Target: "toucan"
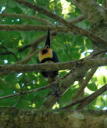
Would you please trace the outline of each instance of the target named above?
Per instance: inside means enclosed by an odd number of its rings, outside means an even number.
[[[51,44],[50,39],[50,30],[48,30],[47,37],[46,39],[44,48],[40,50],[39,55],[39,57],[38,58],[40,63],[54,63],[59,61],[58,58],[57,54],[56,54],[54,50],[53,52],[53,50],[50,46],[50,42]],[[44,71],[40,73],[46,78],[54,78],[58,75],[58,71]]]

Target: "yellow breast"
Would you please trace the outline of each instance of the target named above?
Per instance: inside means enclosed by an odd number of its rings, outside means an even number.
[[[48,48],[48,49],[47,53],[42,54],[41,50],[39,53],[39,60],[40,62],[45,59],[48,58],[52,58],[53,56],[52,49]]]

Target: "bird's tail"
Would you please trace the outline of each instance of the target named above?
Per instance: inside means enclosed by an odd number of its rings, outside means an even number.
[[[45,45],[46,46],[50,47],[50,30],[48,30],[47,36],[46,40]]]

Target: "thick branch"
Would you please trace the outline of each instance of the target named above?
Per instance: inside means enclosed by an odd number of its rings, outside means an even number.
[[[77,112],[79,111],[71,112],[66,112],[68,111],[61,113],[63,112],[59,113],[42,111],[36,111],[35,109],[29,110],[24,110],[13,108],[2,108],[4,107],[0,108],[0,126],[3,128],[38,128],[105,128],[107,127],[107,123],[106,111],[102,111],[98,112],[97,111],[87,112]]]
[[[12,64],[8,65],[10,64],[4,65],[0,65],[0,72],[27,72],[31,71],[29,72],[35,71],[39,72],[40,71],[48,71],[46,70],[50,71],[61,70],[67,69],[71,69],[76,67],[81,68],[83,66],[89,68],[95,67],[98,66],[102,66],[107,65],[107,58],[100,58],[98,59],[86,59],[88,60],[83,59],[76,61],[66,62],[62,63],[58,63],[44,64],[30,64],[26,65],[28,64],[23,65],[19,64]]]
[[[107,10],[107,0],[105,0],[103,1],[103,5]]]

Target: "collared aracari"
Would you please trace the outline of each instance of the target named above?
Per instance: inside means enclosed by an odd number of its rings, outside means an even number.
[[[40,50],[39,55],[38,59],[39,57],[39,62],[42,63],[53,63],[58,62],[58,58],[56,54],[53,50],[54,49],[50,48],[50,32],[48,29],[48,32],[45,44],[44,48],[41,50]],[[54,78],[58,75],[58,71],[44,71],[40,73],[42,74],[42,75],[47,78]]]

